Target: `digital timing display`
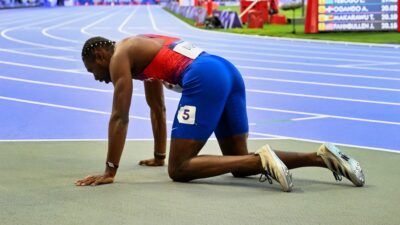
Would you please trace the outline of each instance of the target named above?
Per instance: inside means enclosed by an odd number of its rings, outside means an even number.
[[[393,30],[397,30],[398,26],[397,22],[398,16],[398,0],[319,0],[318,9],[318,29],[320,32],[343,31],[372,31]]]

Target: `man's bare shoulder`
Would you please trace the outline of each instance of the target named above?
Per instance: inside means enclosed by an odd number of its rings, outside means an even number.
[[[157,40],[143,36],[136,36],[132,37],[126,38],[117,43],[115,49],[115,53],[120,54],[125,52],[126,53],[138,52],[142,53],[155,48],[162,46],[162,44]]]
[[[159,51],[163,45],[163,40],[158,40],[155,38],[137,36],[133,37],[125,38],[116,44],[114,53],[111,60],[111,69],[114,69],[124,63],[125,65],[129,64],[131,72],[133,68],[134,73],[140,73],[148,66]]]
[[[138,37],[128,37],[130,38],[126,38],[118,42],[115,47],[115,52],[116,54],[120,54],[124,52],[134,50],[138,45]]]

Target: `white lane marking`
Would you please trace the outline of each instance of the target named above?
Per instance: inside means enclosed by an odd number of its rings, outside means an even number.
[[[46,82],[32,80],[16,78],[11,77],[3,76],[0,75],[0,79],[9,80],[27,83],[43,85],[50,86],[66,88],[82,90],[99,92],[106,93],[113,93],[113,90],[108,90],[93,88],[78,86],[72,85],[68,85],[56,83]]]
[[[71,58],[59,56],[52,56],[43,54],[39,54],[27,52],[14,50],[10,49],[4,49],[0,48],[1,53],[2,52],[5,52],[14,54],[18,54],[22,55],[31,56],[42,58],[48,58],[57,60],[68,61],[76,62],[77,61],[81,61]]]
[[[334,83],[314,82],[305,81],[297,80],[283,79],[267,78],[263,77],[249,76],[243,75],[242,77],[246,79],[255,80],[272,81],[288,83],[294,83],[310,85],[328,86],[335,87],[353,88],[356,89],[363,89],[372,90],[383,91],[400,92],[400,89],[385,88],[377,87],[366,86],[350,85],[340,84]]]
[[[78,41],[61,37],[53,35],[48,33],[48,31],[56,28],[64,26],[64,25],[73,23],[77,21],[83,21],[88,18],[94,17],[101,14],[104,14],[104,12],[97,12],[99,13],[91,14],[87,15],[83,17],[79,17],[75,19],[69,20],[68,20],[65,22],[54,25],[49,27],[43,28],[41,32],[43,35],[53,39],[59,40],[63,41],[77,44],[81,44],[81,41]]]
[[[0,142],[80,142],[99,141],[108,141],[108,139],[96,138],[92,138],[94,139],[7,139],[0,139]],[[146,138],[148,139],[143,138],[133,139],[128,138],[125,140],[130,141],[152,141],[155,139]]]
[[[338,68],[342,68],[346,69],[348,68],[342,65],[336,65],[331,63],[327,64],[323,63],[318,63],[300,62],[285,60],[281,60],[261,59],[248,58],[238,57],[226,56],[223,58],[225,58],[232,61],[233,60],[239,60],[239,62],[246,61],[254,62],[269,63],[279,64],[292,65],[308,66],[319,67]],[[384,68],[380,68],[360,67],[355,67],[351,69],[355,69],[364,70],[379,71],[383,71]]]
[[[82,33],[89,36],[96,36],[95,34],[87,32],[86,30],[108,19],[121,12],[124,8],[122,8],[116,12],[113,13],[101,19],[89,24],[84,27],[81,28],[80,31]],[[99,29],[99,27],[97,27],[94,29]],[[109,29],[108,26],[107,29]],[[112,29],[114,29],[113,27]]]
[[[279,57],[286,58],[301,59],[322,60],[329,61],[327,62],[333,63],[336,61],[342,62],[346,62],[367,63],[373,63],[377,61],[373,59],[370,60],[352,59],[351,59],[340,57],[342,58],[324,57],[312,56],[308,56],[300,53],[302,52],[300,51],[295,54],[293,53],[283,54],[271,53],[261,52],[249,51],[231,50],[219,48],[205,48],[210,52],[231,53],[233,53],[237,55],[243,55],[262,56]]]
[[[400,64],[400,63],[396,62],[376,62],[376,63],[360,64],[352,64],[338,65],[334,66],[336,67],[352,68],[353,67],[362,67],[367,66],[365,67],[372,66],[379,66],[392,65],[396,65]]]
[[[98,92],[107,93],[112,93],[115,91],[111,90],[108,90],[93,88],[78,86],[70,85],[66,85],[58,83],[43,82],[34,80],[24,79],[17,78],[6,76],[1,76],[0,74],[0,79],[10,80],[20,82],[30,83],[35,84],[49,86],[59,87],[64,88],[77,89],[81,90]],[[168,100],[178,101],[180,100],[179,98],[167,97],[164,98]],[[133,96],[136,96],[145,97],[145,94],[140,94],[134,93]],[[137,91],[140,89],[135,88],[133,90]]]
[[[99,114],[106,115],[111,115],[111,113],[109,112],[96,110],[83,108],[77,107],[68,106],[56,104],[47,103],[35,101],[28,100],[24,99],[14,98],[4,96],[0,96],[0,99],[17,102],[29,104],[46,106],[56,108],[58,108],[70,110],[84,112]],[[147,117],[134,116],[130,115],[129,118],[135,119],[142,120],[150,121],[151,119]],[[172,123],[171,121],[167,121],[167,123]]]
[[[17,63],[13,62],[3,61],[0,60],[0,64],[12,65],[15,66],[31,68],[36,69],[46,70],[51,71],[64,72],[68,73],[81,74],[88,75],[90,74],[86,72],[82,72],[72,69],[59,69],[51,67],[47,67],[34,65],[29,64]]]
[[[314,116],[326,116],[331,117],[331,115],[327,115],[314,113],[304,112],[298,111],[286,110],[271,108],[261,107],[247,106],[248,109],[257,110],[266,111],[277,112],[293,114],[305,115]]]
[[[300,121],[309,120],[320,119],[325,118],[329,118],[329,116],[324,116],[320,115],[322,116],[316,116],[308,117],[294,118],[289,120],[296,121]]]
[[[278,112],[286,113],[303,115],[318,116],[328,117],[330,118],[347,120],[354,121],[364,122],[371,123],[375,123],[393,125],[400,125],[400,122],[396,122],[380,120],[365,119],[361,118],[351,117],[340,116],[325,114],[321,114],[305,112],[288,110],[277,109],[273,108],[261,107],[247,106],[248,109],[265,111]]]
[[[286,72],[290,73],[311,74],[319,76],[325,76],[346,77],[357,78],[374,79],[383,80],[400,81],[400,78],[389,77],[377,76],[360,75],[337,73],[336,73],[317,71],[296,70],[288,69],[270,68],[260,67],[250,66],[236,65],[237,68],[250,69],[254,70],[269,71]]]
[[[355,66],[351,66],[347,68],[355,69],[368,70],[383,71],[396,72],[400,72],[400,69],[383,68],[373,68],[369,67]],[[342,68],[344,67],[339,67]]]
[[[28,100],[24,99],[14,98],[4,96],[0,96],[0,99],[17,102],[31,104],[35,105],[39,105],[57,108],[72,110],[77,111],[93,113],[98,114],[109,115],[112,113],[103,111],[75,107],[68,106],[56,104],[47,103],[35,101]],[[139,119],[143,119],[147,120],[148,119],[142,118],[137,118]]]
[[[28,47],[24,46],[26,47],[18,47],[8,48],[6,49],[13,50],[17,50],[21,51],[26,50],[28,51],[33,50],[33,51],[38,50],[42,50],[45,48],[39,47]]]
[[[147,11],[152,25],[153,29],[159,32],[166,33],[176,34],[177,33],[169,32],[165,32],[159,29],[156,24],[152,13],[149,6],[147,6]],[[179,19],[176,21],[180,21]]]
[[[341,101],[356,102],[374,104],[389,105],[400,106],[400,102],[392,102],[380,101],[376,101],[360,99],[348,98],[336,97],[317,95],[304,94],[285,92],[270,91],[262,90],[250,89],[246,89],[247,92],[257,93],[266,94],[273,94],[277,95],[294,96],[298,97],[315,98],[319,99],[336,100]]]
[[[34,19],[37,21],[43,20],[45,18],[51,17],[57,15],[54,13],[50,14],[46,14],[46,15],[41,17],[37,17],[37,15],[31,16],[31,18],[25,18],[21,19],[21,15],[16,16],[16,17],[20,18],[16,20],[16,19],[2,20],[3,23],[0,23],[0,26],[7,26],[7,27],[16,23],[18,24],[19,23],[32,22],[33,18]],[[7,22],[4,22],[5,21]]]
[[[323,143],[327,142],[325,140],[321,140],[309,139],[299,138],[288,136],[277,135],[264,133],[254,132],[250,132],[248,133],[252,135],[265,136],[270,137],[270,136],[278,138],[285,139],[300,141],[318,143]],[[333,144],[340,146],[356,148],[360,148],[368,150],[383,151],[387,152],[400,153],[400,149],[396,150],[397,149],[378,148],[374,147],[357,145],[353,145],[341,143],[334,142]]]
[[[50,45],[42,44],[41,44],[34,42],[26,41],[11,37],[12,36],[7,35],[8,32],[26,27],[30,27],[34,25],[42,24],[54,21],[60,20],[65,18],[69,18],[72,16],[71,15],[67,15],[69,16],[59,16],[56,18],[44,20],[37,22],[26,24],[19,26],[6,29],[1,32],[1,36],[6,39],[17,43],[29,45],[39,47],[51,49],[55,49],[64,51],[75,52],[79,52],[78,50],[72,49],[69,47],[58,47]],[[72,15],[74,16],[78,16],[80,13],[77,15]]]
[[[216,51],[229,52],[241,54],[249,54],[249,52],[253,55],[253,51],[245,51],[241,51],[241,49],[250,50],[256,50],[263,53],[260,55],[265,55],[272,56],[293,58],[308,59],[326,60],[333,61],[358,62],[371,63],[371,64],[379,60],[397,60],[399,56],[385,55],[380,55],[372,54],[368,55],[351,53],[335,52],[326,52],[310,51],[302,49],[298,50],[290,48],[265,47],[249,45],[236,45],[216,43],[208,41],[196,41],[197,45],[203,44],[202,48],[203,47],[209,49],[207,50]],[[374,58],[369,60],[360,60],[362,59],[355,60],[355,58]],[[238,50],[223,51],[220,49],[232,49],[237,48]],[[218,47],[214,49],[207,46],[215,46]],[[322,56],[308,56],[313,54]],[[277,52],[282,53],[284,54],[277,54]],[[345,59],[344,56],[349,56]],[[265,52],[269,52],[268,54]]]
[[[120,25],[118,28],[118,30],[120,33],[124,33],[129,35],[133,35],[132,34],[124,30],[123,29],[129,21],[136,13],[139,8],[139,6],[138,6],[131,12],[133,13],[129,14],[129,16],[125,18],[125,19]]]
[[[104,138],[100,138],[86,139],[82,138],[84,139],[8,139],[10,140],[4,139],[0,139],[0,142],[79,142],[98,141],[108,141],[108,139]],[[248,140],[273,140],[288,139],[286,138],[280,138],[271,136],[270,138],[248,138]],[[154,138],[128,138],[125,140],[130,141],[154,141]],[[218,140],[214,137],[211,137],[207,140]],[[170,139],[172,138],[167,138],[168,141],[172,140]]]

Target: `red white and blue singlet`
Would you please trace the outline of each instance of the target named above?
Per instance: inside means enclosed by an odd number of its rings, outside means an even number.
[[[214,131],[217,138],[223,138],[248,133],[248,122],[246,108],[245,86],[239,71],[231,63],[224,59],[214,55],[208,54],[201,49],[188,42],[183,41],[177,38],[157,35],[145,35],[146,37],[155,38],[161,38],[165,40],[164,45],[151,62],[141,74],[133,75],[133,78],[142,80],[155,79],[162,80],[167,88],[171,88],[175,85],[182,88],[182,94],[174,120],[172,127],[171,138],[192,139],[202,141],[206,141]]]
[[[134,79],[143,80],[155,79],[162,80],[164,84],[167,88],[171,88],[179,83],[181,79],[181,76],[187,67],[204,51],[188,42],[183,41],[178,38],[171,37],[158,35],[147,34],[142,36],[153,38],[157,38],[164,39],[164,43],[162,47],[150,63],[141,74],[137,74],[133,76]]]

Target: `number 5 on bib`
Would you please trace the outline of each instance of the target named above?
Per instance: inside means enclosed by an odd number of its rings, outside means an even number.
[[[179,122],[180,123],[185,124],[189,124],[191,125],[195,124],[196,108],[195,106],[190,106],[186,105],[181,107],[180,108],[178,112],[177,118]]]

